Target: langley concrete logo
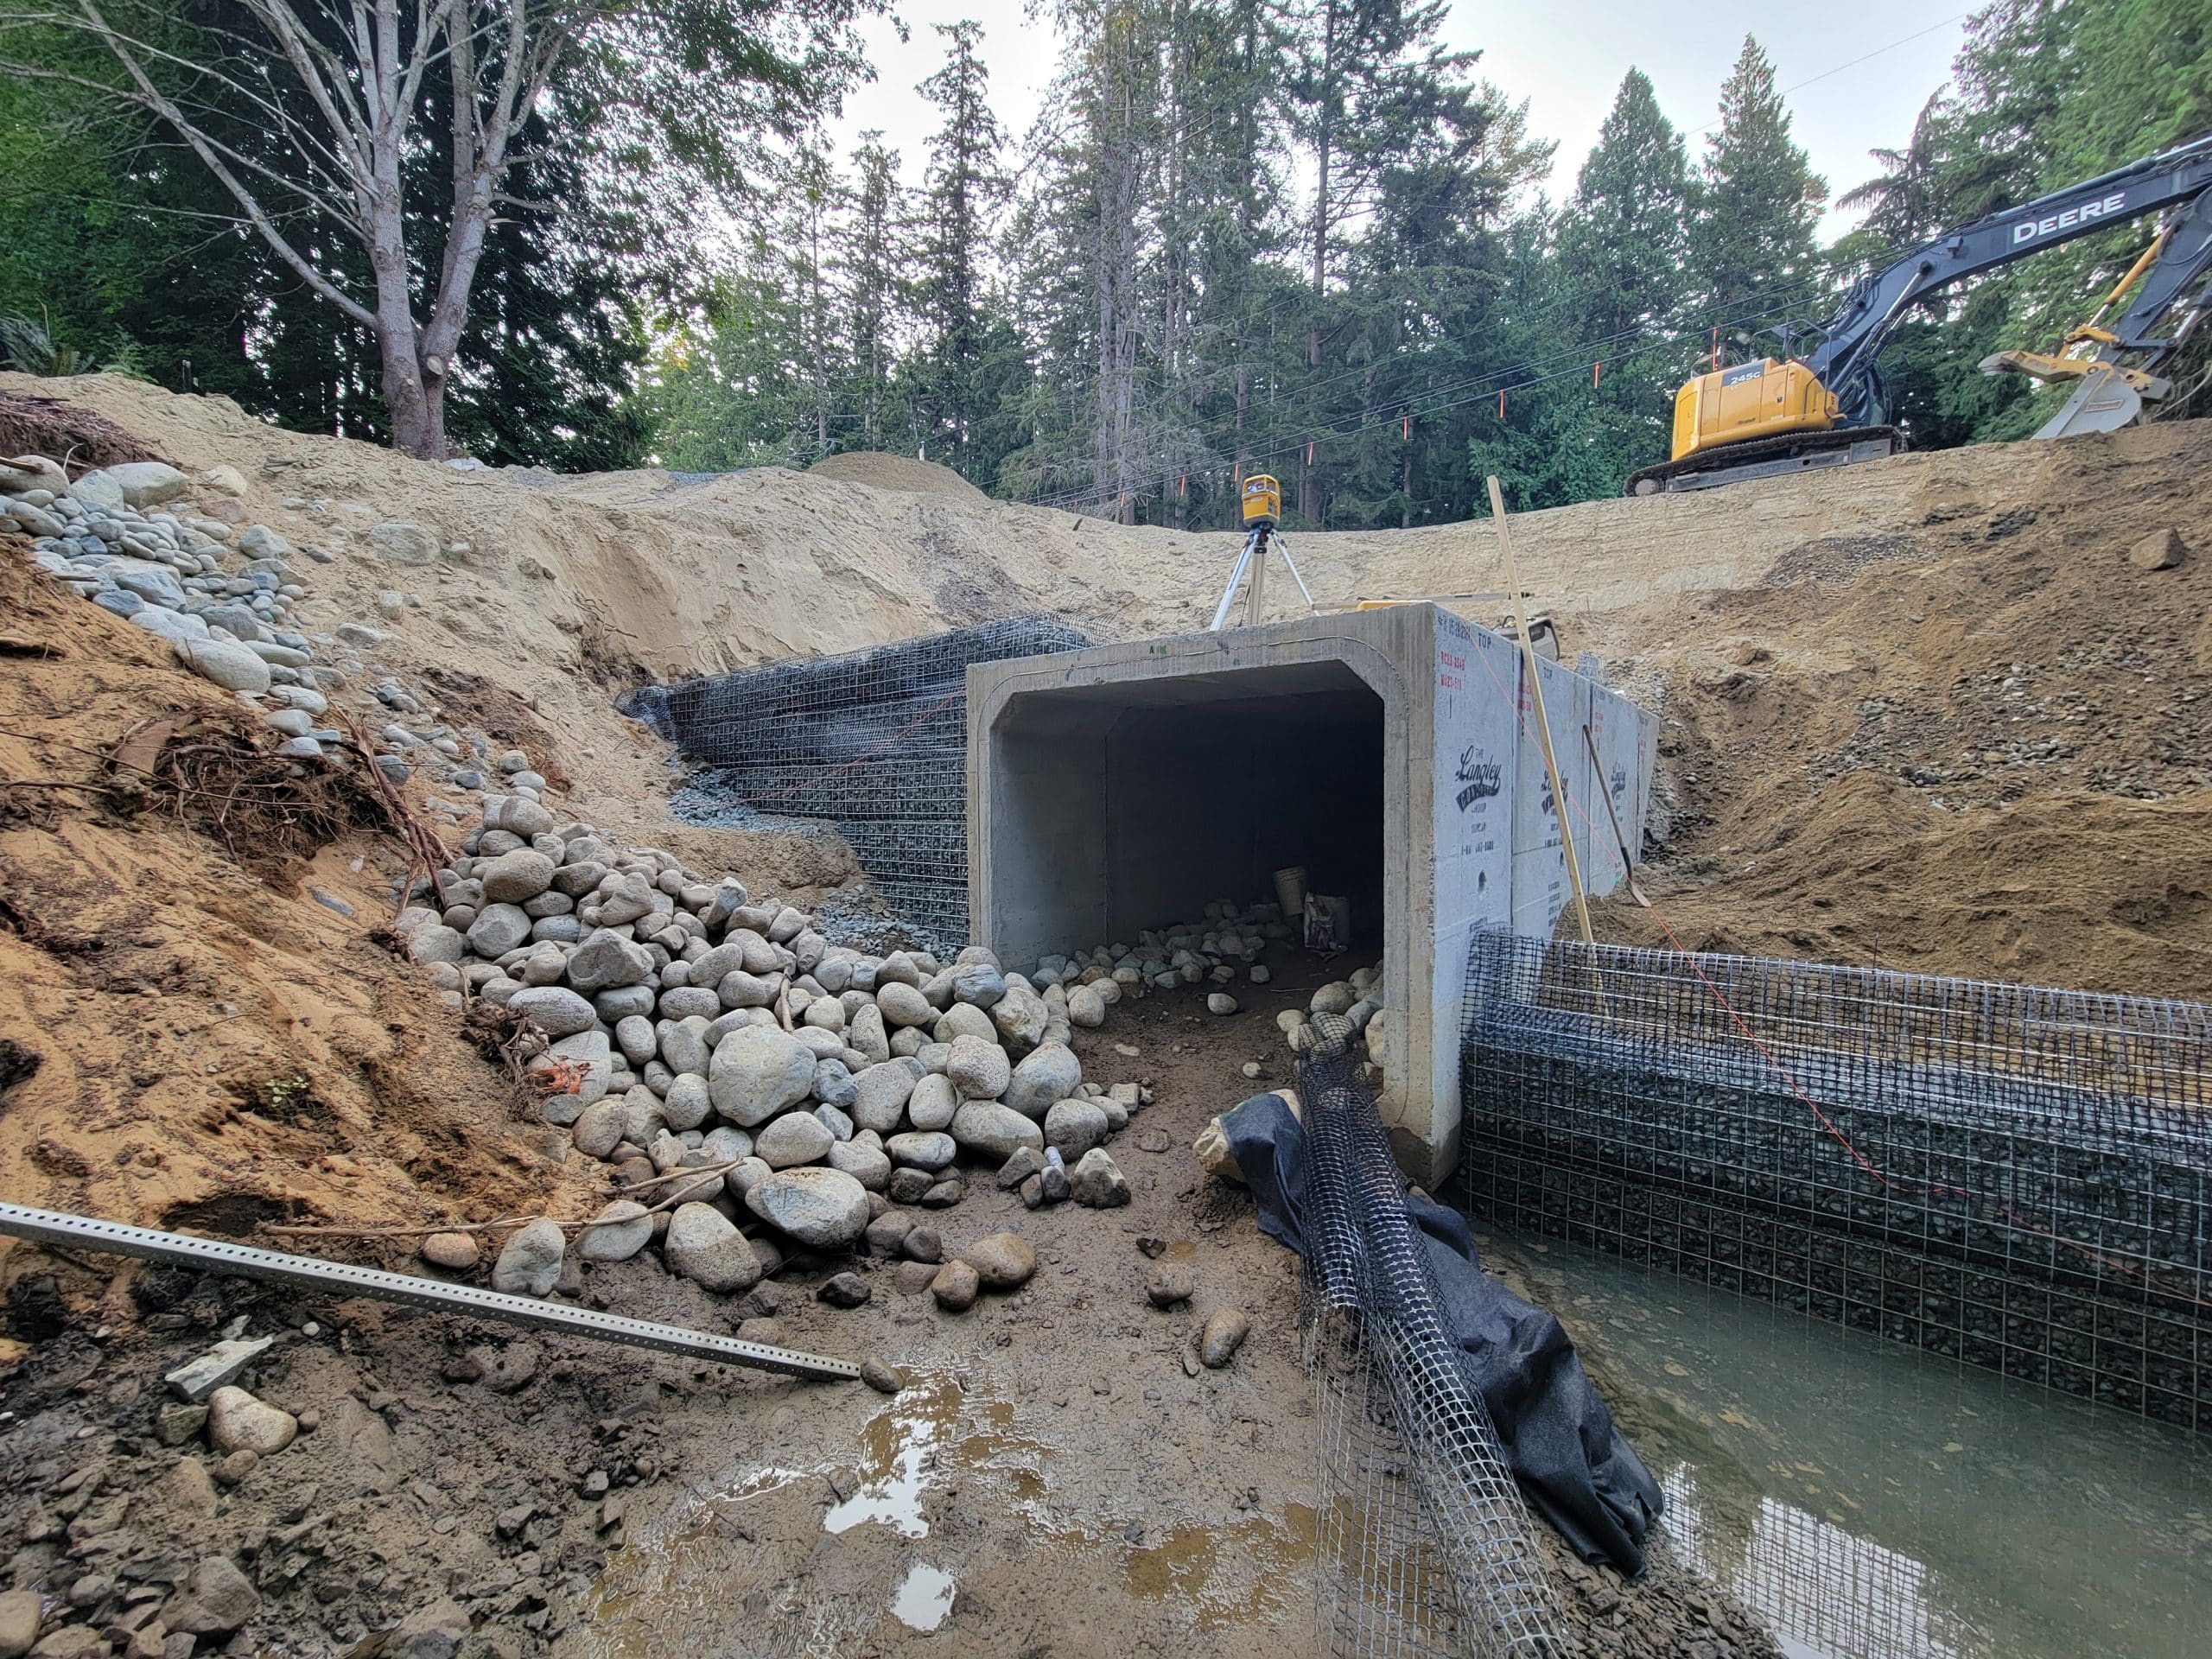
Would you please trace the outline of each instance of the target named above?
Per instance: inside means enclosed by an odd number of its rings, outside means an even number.
[[[1498,795],[1502,789],[1502,768],[1497,763],[1478,760],[1479,747],[1471,746],[1461,752],[1456,769],[1456,778],[1463,785],[1456,798],[1459,809],[1464,812],[1475,802]]]

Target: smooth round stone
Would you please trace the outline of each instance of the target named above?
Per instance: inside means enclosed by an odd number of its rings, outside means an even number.
[[[1015,1233],[1000,1232],[976,1241],[960,1252],[958,1256],[974,1270],[982,1287],[995,1290],[1011,1290],[1027,1281],[1035,1271],[1037,1259],[1033,1247]]]
[[[817,1163],[826,1157],[836,1141],[830,1129],[811,1113],[794,1110],[777,1117],[759,1130],[754,1136],[754,1154],[777,1171]]]
[[[1057,1102],[1047,1110],[1044,1121],[1044,1134],[1046,1145],[1059,1151],[1064,1160],[1073,1160],[1105,1141],[1111,1128],[1105,1111],[1089,1099],[1070,1098]]]
[[[802,1243],[822,1250],[846,1249],[860,1237],[872,1216],[867,1192],[853,1176],[835,1169],[815,1166],[776,1171],[760,1180],[744,1194],[747,1207],[757,1216]]]
[[[1014,1067],[1004,1050],[996,1042],[965,1033],[951,1039],[944,1073],[964,1099],[996,1100],[1004,1096],[1013,1077]]]
[[[670,1269],[713,1292],[728,1293],[747,1289],[761,1277],[761,1263],[749,1242],[729,1219],[710,1205],[695,1202],[680,1205],[672,1214],[663,1243],[663,1255]]]
[[[916,1130],[932,1131],[949,1128],[962,1101],[958,1090],[948,1076],[931,1075],[918,1080],[906,1106],[906,1116]]]
[[[958,1107],[949,1130],[957,1143],[1001,1163],[1025,1147],[1041,1153],[1044,1147],[1043,1132],[1037,1122],[999,1103],[970,1101]]]
[[[565,1256],[566,1237],[561,1224],[549,1217],[540,1217],[512,1233],[503,1244],[493,1270],[493,1288],[507,1294],[541,1296],[550,1294],[559,1277]]]
[[[891,1135],[883,1149],[895,1164],[935,1173],[949,1166],[957,1156],[958,1147],[951,1136],[944,1133],[918,1131]]]
[[[832,1144],[828,1154],[828,1166],[852,1176],[869,1192],[882,1192],[888,1184],[893,1172],[891,1160],[880,1147],[857,1141]]]
[[[619,1199],[607,1205],[579,1234],[576,1249],[581,1260],[600,1262],[614,1262],[628,1260],[643,1249],[652,1236],[653,1224],[645,1205],[631,1199]]]
[[[423,1240],[419,1249],[423,1259],[432,1265],[451,1271],[465,1271],[474,1268],[480,1258],[480,1248],[475,1236],[469,1233],[454,1231],[432,1234]]]

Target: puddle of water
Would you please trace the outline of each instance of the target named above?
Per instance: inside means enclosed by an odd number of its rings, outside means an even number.
[[[951,1613],[956,1587],[952,1576],[940,1568],[918,1562],[911,1568],[894,1595],[892,1608],[894,1616],[911,1629],[925,1633],[936,1630]]]
[[[1669,1502],[1666,1525],[1678,1549],[1732,1589],[1799,1659],[2202,1659],[2212,1624],[2212,1443],[1854,1332],[1552,1242],[1538,1256],[1501,1243],[1495,1254],[1522,1269],[1537,1300],[1559,1313]]]
[[[640,1659],[677,1643],[713,1643],[741,1609],[733,1576],[765,1515],[747,1503],[827,1477],[857,1481],[822,1517],[823,1530],[839,1535],[873,1523],[907,1540],[931,1536],[925,1505],[945,1471],[956,1468],[1022,1523],[1046,1573],[1055,1559],[1081,1578],[1096,1566],[1119,1560],[1122,1586],[1134,1599],[1173,1605],[1175,1623],[1194,1632],[1272,1625],[1310,1600],[1319,1518],[1310,1506],[1290,1503],[1279,1516],[1260,1511],[1218,1526],[1182,1522],[1130,1538],[1091,1514],[1073,1520],[1055,1508],[1046,1472],[1051,1446],[1020,1430],[1013,1402],[968,1395],[950,1374],[923,1374],[865,1424],[855,1459],[804,1467],[742,1465],[682,1503],[652,1530],[617,1552],[595,1590],[595,1651],[623,1659]],[[810,1618],[821,1624],[790,1645],[791,1654],[843,1654],[884,1604],[873,1597],[771,1605],[780,1631]],[[888,1606],[893,1617],[916,1632],[936,1631],[951,1614],[957,1588],[953,1570],[907,1558]]]
[[[1269,1616],[1309,1601],[1313,1593],[1311,1570],[1318,1541],[1318,1514],[1311,1506],[1290,1503],[1281,1523],[1262,1514],[1221,1529],[1185,1524],[1174,1527],[1159,1542],[1131,1548],[1125,1562],[1126,1582],[1132,1594],[1147,1599],[1177,1599],[1195,1609],[1194,1630],[1201,1631],[1260,1624]],[[1221,1572],[1234,1560],[1235,1571]]]

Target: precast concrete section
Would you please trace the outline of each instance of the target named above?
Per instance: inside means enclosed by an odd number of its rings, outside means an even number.
[[[1273,894],[1275,869],[1304,865],[1311,892],[1349,897],[1354,932],[1348,964],[1380,958],[1385,968],[1381,1109],[1402,1165],[1432,1185],[1455,1166],[1459,1148],[1459,1013],[1471,931],[1480,926],[1548,935],[1569,899],[1560,817],[1536,736],[1520,652],[1513,642],[1427,603],[970,665],[967,671],[970,932],[1012,966],[1106,944],[1199,916],[1211,899],[1244,905]],[[1609,892],[1625,874],[1599,789],[1607,794],[1633,853],[1649,799],[1656,726],[1649,715],[1572,669],[1539,660],[1544,696],[1583,877],[1594,893]]]

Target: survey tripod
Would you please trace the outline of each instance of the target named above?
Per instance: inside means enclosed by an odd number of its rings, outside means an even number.
[[[1285,541],[1275,533],[1280,519],[1280,486],[1271,475],[1255,474],[1245,480],[1242,492],[1243,521],[1249,532],[1211,623],[1211,632],[1223,631],[1239,588],[1249,575],[1242,626],[1255,626],[1262,620],[1268,551],[1272,548],[1278,552],[1311,610],[1314,603]]]

